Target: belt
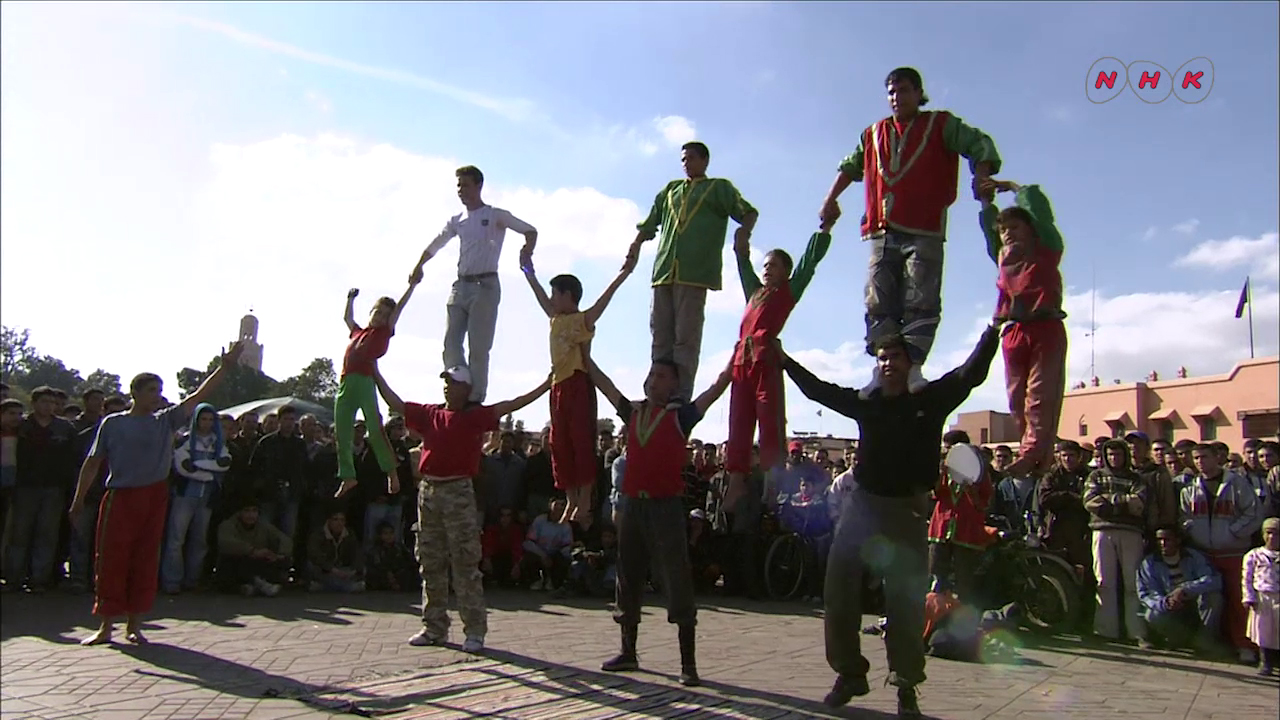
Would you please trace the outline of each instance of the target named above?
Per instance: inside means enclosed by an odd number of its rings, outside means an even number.
[[[484,273],[461,275],[457,276],[459,281],[477,283],[489,278],[496,277],[498,273],[496,272],[484,272]]]
[[[998,321],[1029,322],[1060,320],[1067,319],[1067,314],[1059,309],[1048,309],[1046,310],[1040,310],[1029,313],[1022,313],[1014,312],[1004,316],[997,315],[994,319]]]

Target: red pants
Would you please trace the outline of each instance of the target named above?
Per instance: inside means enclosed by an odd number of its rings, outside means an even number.
[[[147,613],[152,608],[157,590],[161,548],[165,527],[169,492],[168,483],[162,480],[147,486],[112,489],[107,489],[101,501],[96,532],[95,585],[95,602],[93,613],[105,617]]]
[[[596,418],[596,390],[586,373],[578,371],[568,378],[552,386],[550,393],[550,449],[553,475],[556,488],[563,491],[595,484],[597,471],[596,448],[597,425]]]
[[[749,365],[735,365],[730,394],[727,446],[725,450],[725,470],[731,472],[748,472],[752,469],[751,456],[753,435],[758,422],[760,466],[766,469],[774,467],[782,460],[786,434],[785,393],[781,368],[770,358],[755,361]]]
[[[1036,467],[1052,457],[1065,387],[1065,371],[1067,339],[1064,323],[1059,320],[1016,323],[1002,339],[1010,411],[1021,439],[1020,457],[1036,462]]]
[[[1237,649],[1254,647],[1247,635],[1247,610],[1243,604],[1242,584],[1243,556],[1209,556],[1210,564],[1218,571],[1222,578],[1223,592],[1222,630],[1224,639]]]

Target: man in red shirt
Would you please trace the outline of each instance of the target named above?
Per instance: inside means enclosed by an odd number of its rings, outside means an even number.
[[[483,588],[481,537],[472,478],[479,475],[485,434],[498,429],[499,418],[520,410],[542,396],[551,386],[551,376],[533,391],[514,400],[488,405],[468,402],[472,391],[472,376],[467,366],[454,366],[443,372],[445,403],[428,405],[405,402],[390,388],[375,365],[372,373],[379,391],[391,412],[403,415],[406,427],[422,437],[419,471],[422,477],[418,495],[417,553],[423,580],[422,629],[408,640],[411,646],[444,645],[448,639],[449,620],[447,613],[450,570],[454,582],[460,616],[464,625],[465,641],[461,649],[475,654],[483,650],[487,627]]]
[[[651,565],[668,599],[668,621],[677,625],[682,667],[678,682],[689,687],[699,685],[695,656],[696,611],[686,531],[683,472],[689,435],[708,409],[728,388],[734,376],[732,359],[713,385],[691,403],[680,400],[680,365],[668,358],[654,359],[645,384],[646,399],[638,404],[627,400],[584,351],[584,358],[592,382],[615,408],[623,424],[628,428],[626,473],[621,492],[627,497],[618,521],[618,549],[615,621],[621,626],[621,652],[601,666],[607,672],[633,671],[639,668],[636,646],[645,584]]]

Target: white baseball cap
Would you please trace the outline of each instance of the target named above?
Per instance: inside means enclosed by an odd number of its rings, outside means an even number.
[[[472,377],[469,368],[465,366],[459,365],[448,368],[442,373],[440,377],[458,383],[472,385]]]

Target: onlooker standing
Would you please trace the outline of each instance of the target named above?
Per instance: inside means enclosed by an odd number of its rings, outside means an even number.
[[[196,408],[189,437],[174,450],[174,466],[177,476],[171,492],[168,526],[161,576],[164,592],[171,594],[194,589],[201,578],[206,553],[209,526],[222,479],[231,464],[230,452],[224,443],[217,415],[212,405],[202,404]]]
[[[57,397],[53,388],[42,386],[32,391],[32,412],[18,425],[16,447],[17,464],[16,481],[5,527],[4,550],[5,577],[10,588],[26,587],[30,592],[44,592],[52,579],[59,535],[69,487],[73,483],[78,457],[76,453],[76,431],[69,421],[56,416]]]
[[[485,456],[482,461],[482,470],[485,519],[487,523],[495,521],[499,516],[500,510],[506,508],[524,508],[526,503],[525,474],[527,464],[525,459],[515,453],[516,437],[513,431],[502,431],[497,452]]]
[[[297,409],[288,404],[276,411],[277,422],[276,429],[258,439],[250,461],[250,468],[258,494],[262,519],[275,526],[292,539],[297,537],[298,514],[305,489],[306,469],[309,456],[306,441],[302,439],[297,428]]]
[[[1140,615],[1136,584],[1137,572],[1144,555],[1144,533],[1151,492],[1143,480],[1132,468],[1129,446],[1121,439],[1103,441],[1103,465],[1092,471],[1086,482],[1084,503],[1091,516],[1089,526],[1093,532],[1093,570],[1097,583],[1097,607],[1094,620],[1094,630],[1101,637],[1113,640],[1119,639],[1122,624],[1130,640],[1142,640],[1146,635]]]

